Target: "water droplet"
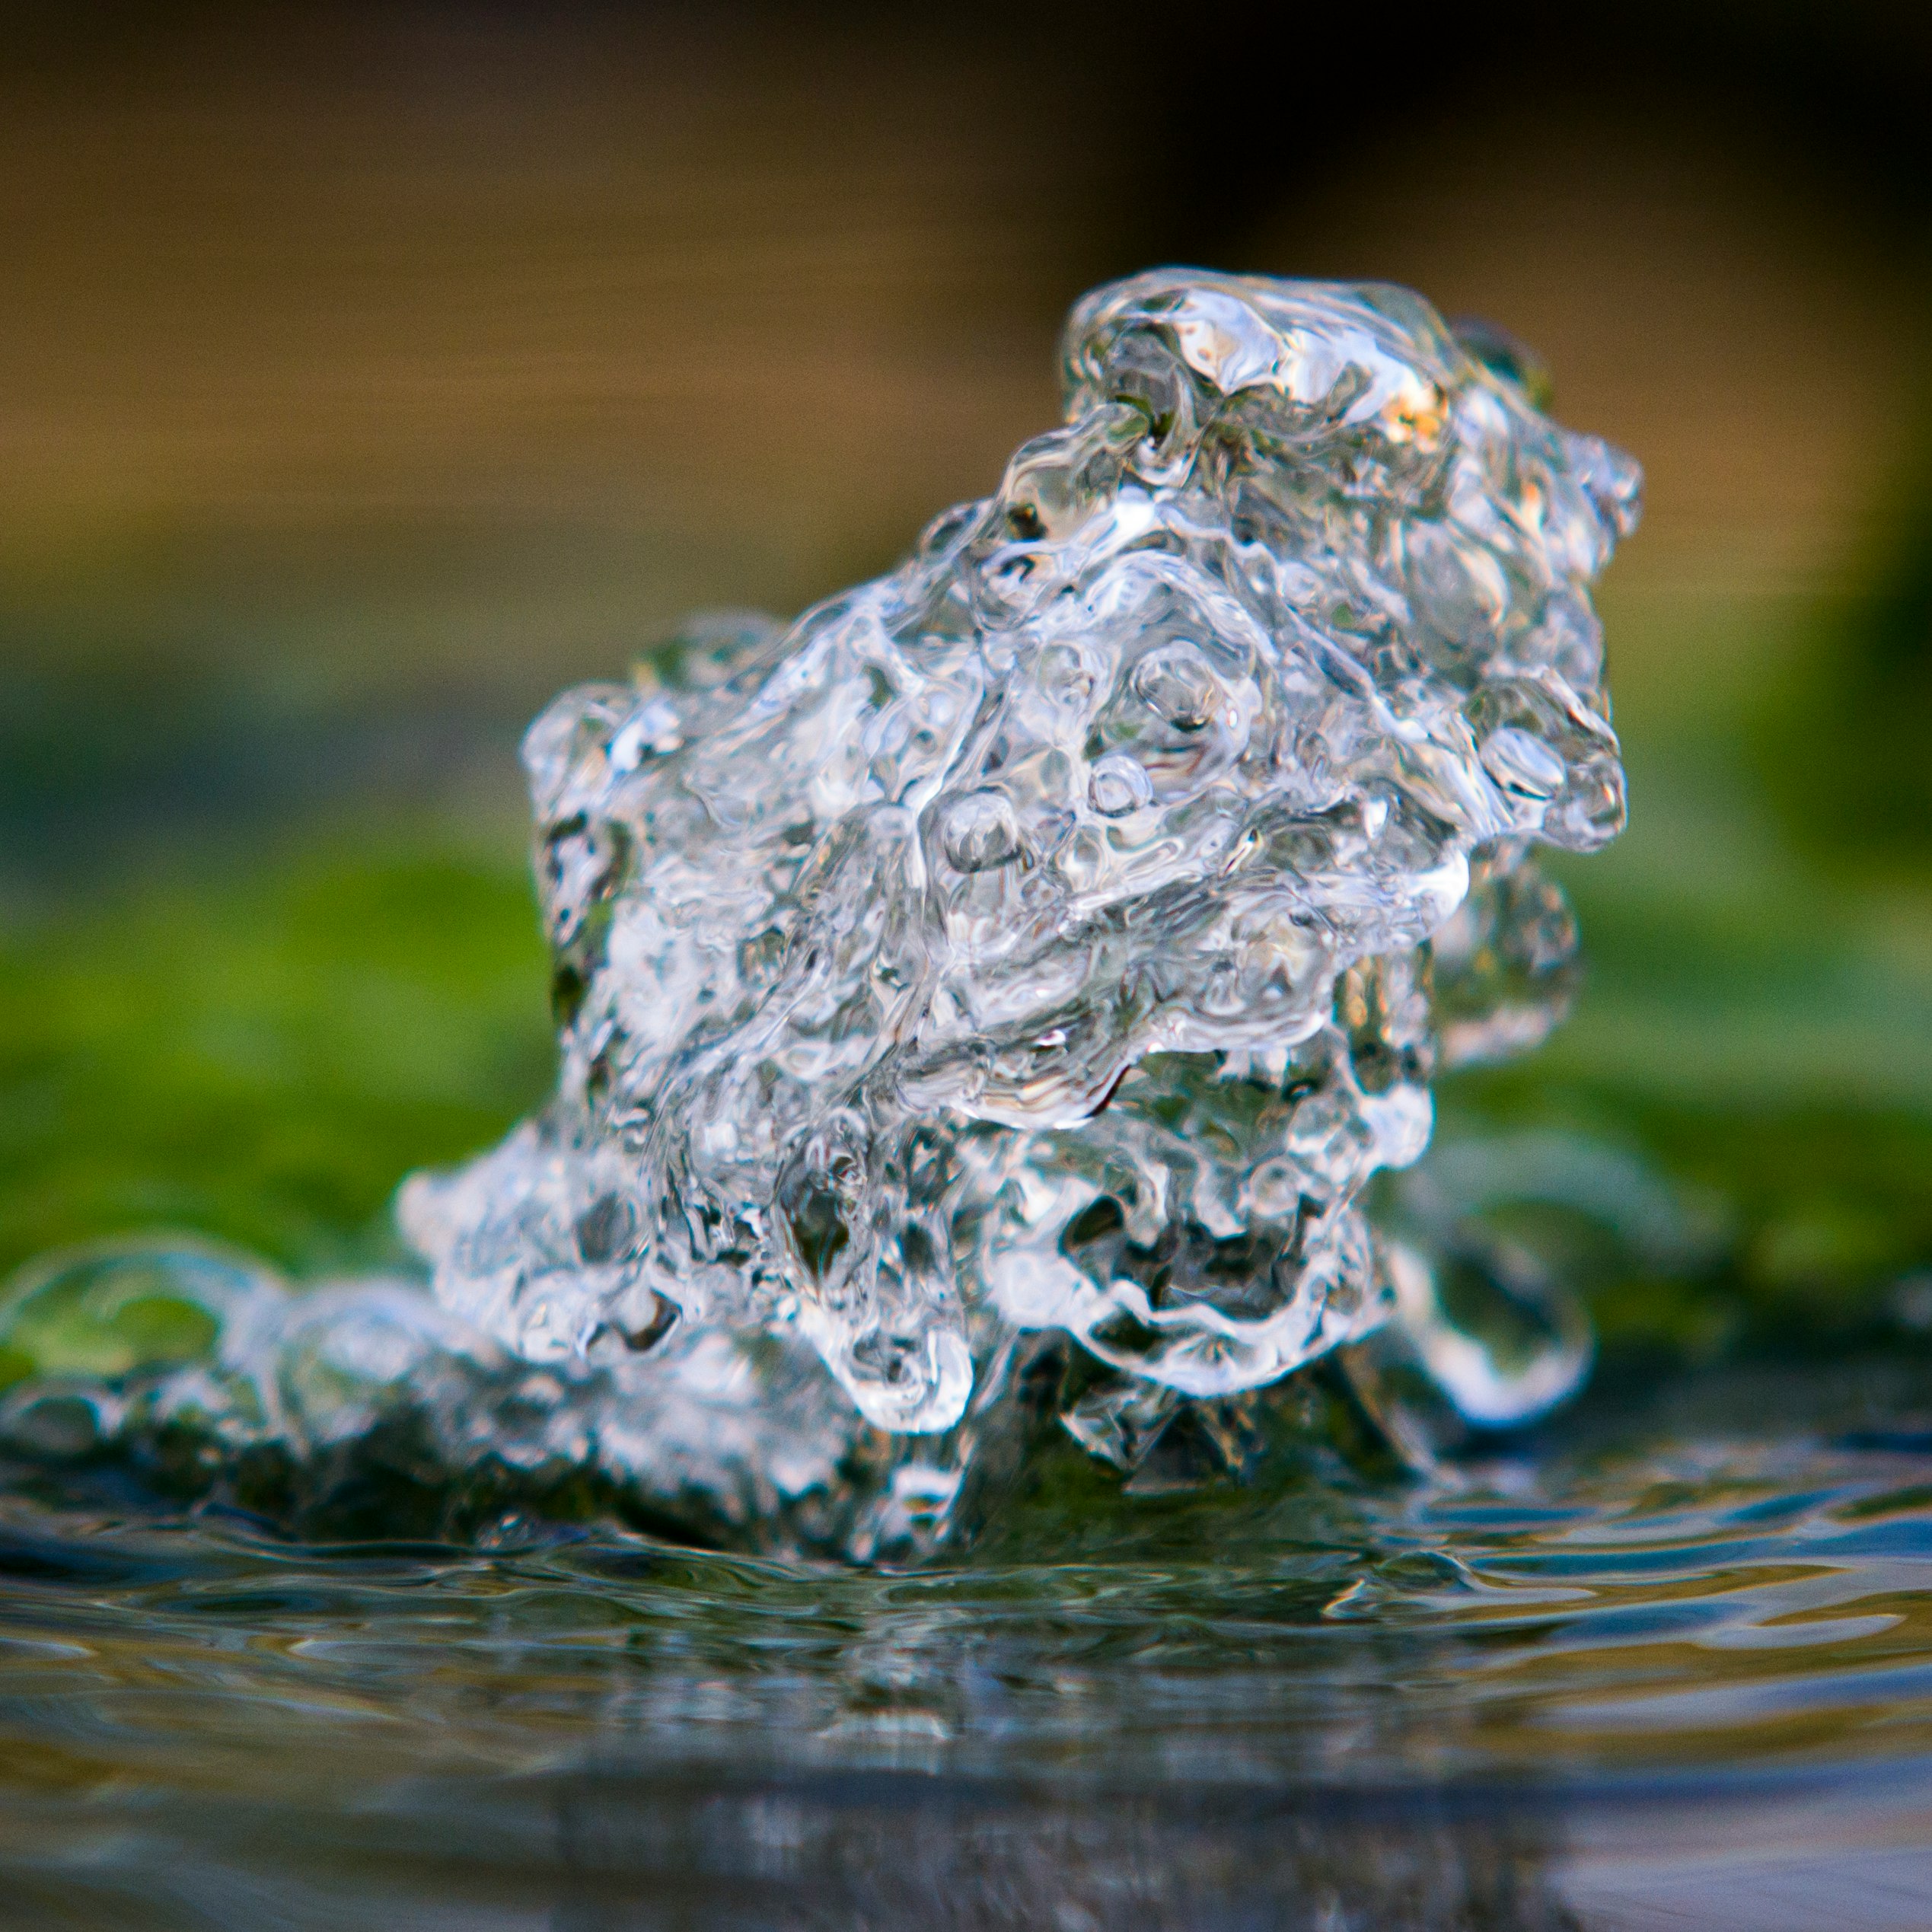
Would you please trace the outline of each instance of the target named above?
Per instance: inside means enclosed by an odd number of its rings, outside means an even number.
[[[1022,847],[1019,826],[1010,802],[1000,792],[982,789],[953,801],[945,808],[942,847],[948,862],[958,871],[972,874],[1003,865],[1019,856]]]
[[[1089,799],[1094,811],[1105,818],[1123,817],[1143,808],[1153,801],[1153,786],[1146,771],[1139,761],[1124,752],[1105,754],[1095,762],[1089,776]]]
[[[1204,730],[1228,705],[1220,681],[1197,646],[1183,639],[1160,646],[1141,658],[1132,673],[1131,687],[1135,696],[1159,719],[1178,732],[1191,735]]]

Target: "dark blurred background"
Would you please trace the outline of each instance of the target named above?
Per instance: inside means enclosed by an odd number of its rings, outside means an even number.
[[[755,604],[784,613],[891,563],[938,507],[990,489],[1012,445],[1054,420],[1058,323],[1084,288],[1154,263],[1400,281],[1526,337],[1555,371],[1558,415],[1628,448],[1649,472],[1647,520],[1602,590],[1634,820],[1614,853],[1570,869],[1596,976],[1573,1025],[1534,1063],[1449,1094],[1449,1117],[1549,1121],[1637,1144],[1728,1217],[1730,1285],[1656,1315],[1688,1345],[1721,1347],[1754,1310],[1932,1309],[1932,424],[1924,355],[1932,306],[1932,14],[1914,5],[1690,0],[1602,8],[1066,5],[1030,10],[432,5],[385,8],[12,6],[0,57],[0,1261],[53,1240],[160,1219],[218,1229],[310,1265],[381,1248],[381,1204],[403,1167],[473,1146],[543,1090],[549,1061],[540,961],[521,877],[520,725],[559,686],[623,667],[690,607]]]

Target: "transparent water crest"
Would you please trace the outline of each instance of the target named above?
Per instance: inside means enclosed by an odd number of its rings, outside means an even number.
[[[253,1465],[269,1489],[381,1439],[390,1461],[560,1486],[594,1481],[708,1538],[878,1557],[926,1549],[1049,1428],[1130,1471],[1185,1437],[1234,1467],[1293,1404],[1285,1379],[1325,1357],[1388,1442],[1426,1458],[1433,1414],[1487,1427],[1529,1420],[1573,1392],[1589,1361],[1588,1325],[1564,1288],[1422,1210],[1372,1226],[1363,1190],[1427,1146],[1436,1071],[1532,1047],[1561,1017],[1572,989],[1577,933],[1535,847],[1589,850],[1620,829],[1625,797],[1589,586],[1638,514],[1635,466],[1541,413],[1527,365],[1489,331],[1454,332],[1407,291],[1160,270],[1095,292],[1069,318],[1063,355],[1066,422],[1016,451],[995,495],[940,515],[900,568],[780,625],[750,617],[700,620],[625,682],[566,692],[525,739],[562,1062],[555,1098],[493,1153],[404,1186],[398,1214],[433,1283],[356,1282],[295,1296],[263,1268],[187,1243],[56,1257],[14,1286],[5,1331],[37,1366],[34,1326],[97,1338],[10,1396],[0,1427],[46,1455],[130,1444],[184,1471]]]

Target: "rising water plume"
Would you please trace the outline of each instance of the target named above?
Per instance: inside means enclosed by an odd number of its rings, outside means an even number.
[[[97,1426],[151,1435],[156,1402],[216,1436],[277,1442],[298,1462],[406,1408],[432,1457],[601,1471],[612,1484],[751,1540],[889,1553],[938,1535],[973,1459],[1008,1436],[1043,1347],[1076,1351],[1060,1420],[1094,1452],[1131,1465],[1188,1405],[1223,1404],[1382,1331],[1468,1420],[1519,1422],[1570,1393],[1587,1362],[1587,1331],[1572,1309],[1502,1350],[1445,1311],[1427,1247],[1371,1228],[1361,1191],[1426,1148],[1435,1071],[1530,1047],[1561,1018],[1571,987],[1575,929],[1532,847],[1594,848],[1621,826],[1624,790],[1588,587],[1637,518],[1636,467],[1541,415],[1528,360],[1490,330],[1453,331],[1404,290],[1159,270],[1095,292],[1073,311],[1063,350],[1066,423],[1021,448],[994,496],[942,515],[901,568],[781,626],[751,618],[701,622],[625,683],[566,693],[525,740],[563,1060],[555,1098],[492,1153],[404,1187],[399,1214],[435,1290],[368,1283],[295,1298],[263,1278],[223,1290],[211,1352]],[[52,1265],[15,1295],[102,1294],[148,1250]],[[239,1264],[178,1248],[180,1282]]]

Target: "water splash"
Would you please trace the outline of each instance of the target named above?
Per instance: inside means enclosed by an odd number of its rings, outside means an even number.
[[[1588,1362],[1587,1328],[1561,1305],[1513,1352],[1449,1319],[1427,1251],[1370,1229],[1360,1191],[1427,1145],[1434,1070],[1532,1046],[1562,1015],[1576,948],[1568,909],[1529,856],[1536,842],[1588,850],[1621,826],[1624,793],[1588,587],[1637,515],[1635,467],[1538,413],[1529,366],[1487,330],[1457,336],[1406,291],[1162,270],[1094,292],[1072,314],[1063,349],[1067,425],[1022,447],[993,497],[945,512],[901,568],[779,626],[754,618],[703,623],[626,684],[566,693],[526,738],[563,1066],[555,1099],[491,1154],[403,1190],[401,1225],[433,1270],[435,1296],[368,1284],[299,1302],[261,1284],[249,1322],[218,1315],[230,1388],[212,1408],[178,1375],[167,1401],[205,1406],[202,1439],[235,1430],[314,1451],[295,1381],[391,1392],[448,1459],[595,1469],[684,1513],[867,1555],[917,1544],[946,1519],[968,1471],[1023,1436],[1043,1351],[1070,1337],[1081,1367],[1046,1399],[1077,1440],[1131,1465],[1186,1404],[1226,1403],[1383,1330],[1471,1420],[1519,1421],[1569,1393]]]
[[[674,1331],[796,1326],[868,1422],[891,1432],[950,1429],[1012,1330],[1063,1329],[1116,1369],[1195,1398],[1261,1385],[1377,1325],[1401,1301],[1354,1203],[1370,1172],[1413,1161],[1427,1140],[1432,1066],[1529,1044],[1555,1019],[1574,936],[1560,896],[1529,866],[1531,840],[1587,850],[1621,826],[1624,790],[1586,587],[1635,515],[1636,472],[1599,442],[1557,429],[1406,292],[1162,272],[1096,292],[1074,311],[1064,349],[1068,425],[1023,447],[993,498],[942,515],[900,570],[818,607],[783,635],[748,625],[681,660],[681,675],[567,693],[527,740],[565,1056],[556,1102],[493,1156],[403,1196],[405,1226],[435,1267],[438,1296],[530,1356],[678,1349]]]

